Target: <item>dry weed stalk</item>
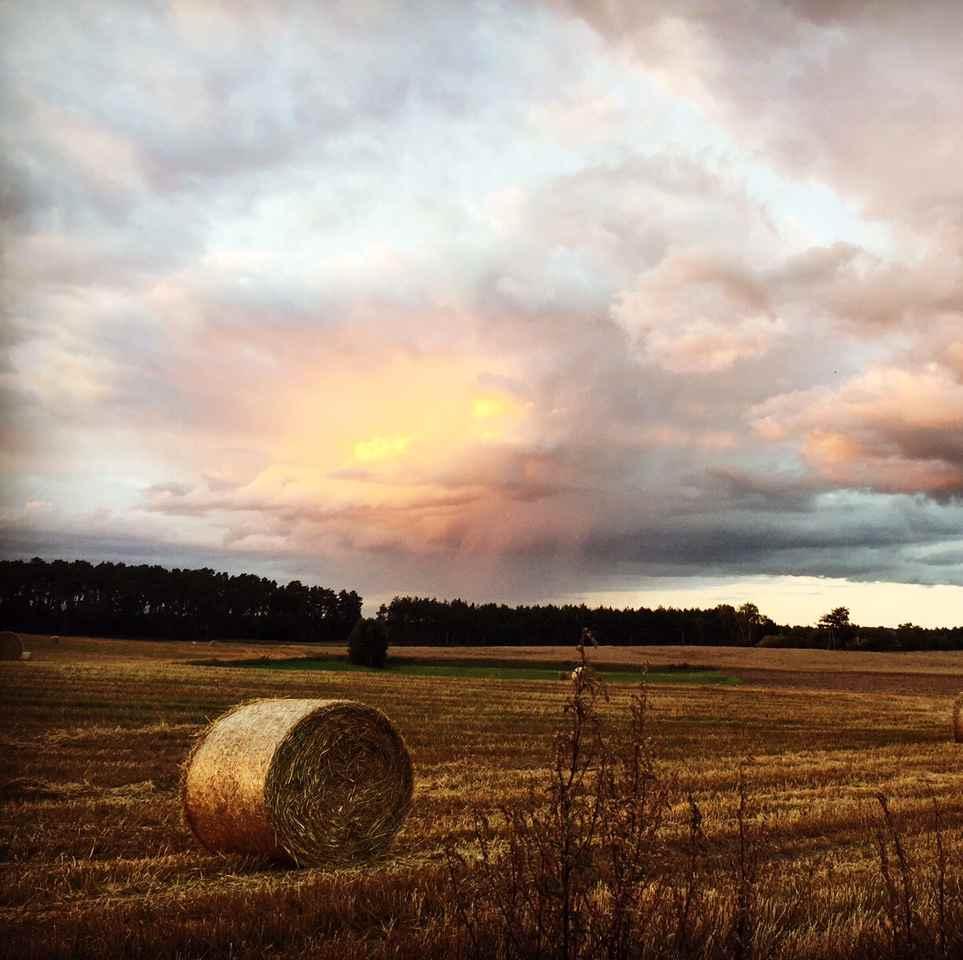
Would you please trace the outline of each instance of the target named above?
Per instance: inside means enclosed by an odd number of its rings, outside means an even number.
[[[631,958],[648,922],[657,916],[659,924],[675,910],[677,942],[690,942],[687,928],[697,894],[693,884],[674,892],[662,880],[659,833],[669,806],[669,790],[656,774],[646,729],[646,695],[642,687],[630,704],[628,729],[619,736],[605,723],[597,707],[607,697],[604,685],[589,667],[583,644],[579,644],[580,668],[573,672],[573,689],[564,706],[562,722],[553,740],[550,767],[545,782],[532,786],[524,805],[499,808],[500,822],[478,813],[472,837],[478,858],[472,862],[450,844],[447,853],[455,909],[465,934],[463,952],[470,956],[517,958],[553,957],[562,960],[595,957]],[[693,834],[701,836],[698,809],[693,803]]]
[[[889,941],[885,951],[879,949],[879,955],[904,960],[946,960],[963,955],[963,906],[959,876],[951,874],[946,848],[946,831],[940,804],[933,798],[932,849],[928,869],[920,865],[926,848],[917,849],[914,861],[907,850],[902,828],[885,795],[880,793],[875,796],[882,813],[874,832],[879,869],[884,893],[884,925]]]
[[[735,882],[735,901],[730,939],[729,955],[735,960],[752,960],[755,942],[757,909],[757,889],[761,859],[760,842],[750,826],[749,809],[750,805],[746,774],[747,761],[740,766],[738,784],[738,804],[736,814],[738,832],[736,851],[731,863],[731,869]]]

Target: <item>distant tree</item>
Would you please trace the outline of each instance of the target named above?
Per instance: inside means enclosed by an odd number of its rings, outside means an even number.
[[[348,652],[350,663],[375,668],[383,668],[386,662],[388,647],[388,637],[384,622],[378,619],[359,618],[349,636],[348,643]]]
[[[899,625],[896,631],[896,635],[899,642],[900,647],[906,649],[914,649],[925,644],[926,631],[922,628],[913,624],[912,622],[904,622]],[[931,642],[930,647],[936,646],[935,642]]]
[[[739,645],[742,631],[739,616],[735,608],[730,604],[719,604],[712,610],[720,642],[726,645]]]
[[[746,602],[739,607],[737,611],[738,618],[743,634],[743,643],[748,646],[755,644],[755,636],[759,626],[763,623],[765,619],[762,615],[758,607],[754,603]]]
[[[838,649],[846,642],[855,629],[850,620],[850,611],[845,607],[840,606],[825,614],[819,621],[819,627],[828,633],[828,649]]]

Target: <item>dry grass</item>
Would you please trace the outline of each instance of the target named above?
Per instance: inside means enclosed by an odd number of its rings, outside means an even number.
[[[196,667],[184,661],[211,655],[204,646],[63,638],[59,645],[31,636],[32,662],[0,665],[0,748],[6,773],[0,796],[0,955],[20,958],[61,957],[446,957],[457,946],[457,917],[452,913],[444,859],[446,842],[468,846],[475,814],[525,799],[528,783],[548,762],[553,731],[570,684]],[[872,823],[879,823],[878,793],[886,794],[910,858],[933,845],[933,799],[940,805],[948,862],[960,862],[963,842],[963,771],[945,723],[963,681],[963,654],[833,654],[805,651],[602,647],[597,663],[713,663],[750,680],[739,687],[666,686],[650,690],[650,730],[661,769],[697,801],[720,863],[739,847],[739,768],[743,765],[747,789],[770,838],[760,865],[765,881],[755,926],[778,958],[858,956],[859,944],[887,932],[887,900]],[[417,774],[414,805],[386,861],[373,869],[265,870],[237,857],[217,857],[202,850],[182,822],[178,768],[198,731],[231,705],[255,697],[347,698],[369,703],[392,718],[411,752]],[[405,648],[404,655],[571,663],[571,649],[429,651]],[[722,908],[725,890],[710,877],[702,909],[709,919]],[[261,655],[264,647],[217,644],[217,657]],[[616,688],[607,709],[624,712],[630,690]],[[686,809],[681,805],[674,825],[683,854]],[[293,657],[306,651],[292,646],[271,653]]]

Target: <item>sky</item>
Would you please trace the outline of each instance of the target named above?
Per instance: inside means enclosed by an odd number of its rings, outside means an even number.
[[[269,2],[0,0],[0,253],[2,257],[0,554],[199,566],[360,590],[369,610],[398,593],[497,601],[699,606],[752,601],[779,622],[809,623],[840,603],[861,623],[963,624],[963,178],[963,3],[842,0],[701,0],[680,4],[602,0]]]

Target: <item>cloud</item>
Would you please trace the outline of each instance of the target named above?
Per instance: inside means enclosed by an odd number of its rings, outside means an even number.
[[[533,313],[540,311],[604,311],[618,292],[631,284],[642,271],[656,268],[668,254],[698,245],[698,249],[725,249],[732,260],[770,248],[773,228],[762,209],[752,202],[737,179],[715,168],[708,158],[693,158],[681,150],[664,149],[649,152],[633,149],[615,161],[590,164],[573,173],[557,175],[535,189],[497,197],[502,246],[487,278],[494,304]]]
[[[669,12],[657,4],[584,0],[567,0],[552,5],[588,23],[616,48],[630,50],[641,66],[669,88],[699,103],[710,115],[791,172],[821,178],[850,193],[875,214],[900,216],[923,230],[937,222],[953,227],[960,187],[954,172],[963,162],[963,147],[953,132],[960,123],[959,88],[963,75],[955,40],[963,23],[963,11],[954,0],[940,0],[915,7],[896,2],[827,4],[818,2],[703,4]]]
[[[821,388],[773,397],[756,407],[752,413],[754,427],[764,438],[775,441],[792,440],[800,442],[804,459],[815,473],[839,486],[858,487],[888,492],[924,493],[939,497],[963,494],[963,381],[944,367],[932,362],[921,369],[904,369],[892,366],[872,367],[835,389]]]
[[[643,358],[675,373],[712,373],[728,369],[743,358],[763,356],[783,330],[783,323],[772,313],[766,289],[746,271],[737,266],[701,258],[671,257],[662,261],[659,266],[643,276],[634,290],[620,295],[612,311],[614,319],[629,333]]]
[[[82,550],[182,557],[334,578],[370,590],[492,593],[522,599],[657,576],[730,572],[953,579],[959,524],[963,287],[955,54],[953,6],[706,3],[671,13],[654,4],[327,4],[323,17],[307,4],[32,4],[5,16],[0,132],[3,139],[3,281],[4,527],[10,550]],[[928,56],[906,58],[903,32]]]

